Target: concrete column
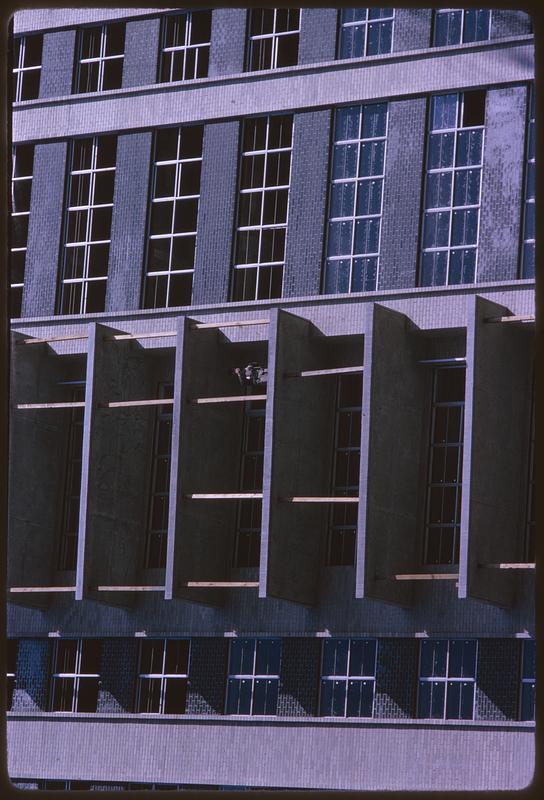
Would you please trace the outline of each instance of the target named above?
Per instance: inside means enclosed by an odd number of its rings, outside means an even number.
[[[211,44],[208,77],[216,77],[221,75],[238,74],[244,72],[244,61],[246,41],[246,27],[248,12],[246,8],[216,8],[212,12]]]
[[[126,22],[125,41],[125,53],[124,57],[122,87],[126,88],[149,85],[157,83],[157,65],[160,47],[160,35],[161,17],[155,17],[150,19],[134,20]]]
[[[335,60],[338,22],[338,8],[302,8],[301,13],[299,46],[298,65],[331,61]]]
[[[42,64],[40,83],[40,99],[70,95],[72,91],[73,72],[75,56],[76,34],[75,29],[46,32],[43,37]]]

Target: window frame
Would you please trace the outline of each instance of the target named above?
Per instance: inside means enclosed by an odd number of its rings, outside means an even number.
[[[374,719],[374,708],[376,693],[376,678],[378,659],[379,639],[375,637],[331,637],[331,640],[327,637],[323,641],[321,650],[320,669],[318,707],[320,717],[330,719]],[[368,716],[348,716],[347,712],[348,708],[349,681],[364,682],[372,682],[372,703],[371,714]],[[374,644],[374,674],[361,676],[357,675],[350,675],[352,648],[354,641],[358,641]],[[322,694],[324,681],[340,681],[345,683],[344,712],[342,715],[328,715],[323,713],[322,708]],[[324,665],[325,649],[327,641],[348,642],[346,669],[345,675],[324,674],[323,669]]]
[[[17,669],[17,664],[19,648],[19,638],[6,638],[6,712],[12,711],[13,695],[16,687]]]
[[[122,88],[126,40],[126,21],[111,20],[102,24],[98,24],[83,26],[78,29],[78,35],[76,43],[74,77],[72,94],[92,94],[107,91],[112,91]],[[122,25],[124,29],[123,34],[123,54],[106,54],[108,34],[108,28],[115,25]],[[104,80],[105,62],[116,60],[122,60],[120,82],[119,86],[104,89]],[[82,57],[85,32],[93,29],[100,30],[100,44],[98,56]],[[82,64],[93,64],[98,63],[98,73],[96,79],[96,88],[90,89],[81,89],[81,78]]]
[[[244,402],[239,484],[241,492],[262,492],[263,484],[264,454],[264,440],[266,420],[266,401]],[[260,560],[260,553],[262,506],[262,499],[253,499],[238,500],[235,544],[234,561],[235,568],[254,568],[259,566]],[[248,450],[248,440],[250,436],[250,426],[253,419],[263,419],[262,428],[263,447],[259,450]],[[246,459],[254,457],[261,458],[260,476],[254,473],[254,480],[250,482],[251,486],[246,485],[244,479]],[[257,515],[259,522],[259,526],[242,527],[241,523],[243,513],[242,504],[251,507],[252,522]],[[249,549],[244,560],[241,556],[241,537],[247,533]],[[255,560],[252,556],[252,538],[258,539],[258,551],[256,563],[240,563],[244,561],[251,562]]]
[[[97,681],[97,704],[99,695],[101,675],[101,672],[93,673],[81,672],[81,665],[84,647],[84,643],[88,641],[98,641],[100,649],[100,659],[102,652],[102,638],[98,637],[62,637],[55,641],[52,655],[50,676],[49,677],[49,710],[53,713],[68,713],[72,714],[89,713],[96,713],[97,708],[92,712],[83,712],[78,709],[78,705],[81,681],[87,679],[92,679]],[[57,670],[60,645],[68,641],[72,641],[76,642],[75,668],[73,672],[61,672]],[[71,706],[71,710],[55,709],[55,685],[57,680],[67,680],[73,680]]]
[[[440,719],[444,720],[453,719],[457,720],[466,719],[475,719],[477,689],[478,685],[477,680],[478,672],[479,650],[479,640],[473,637],[453,638],[446,638],[442,637],[437,639],[428,637],[421,639],[420,644],[418,658],[418,674],[416,707],[417,719]],[[449,676],[451,644],[458,641],[466,643],[475,641],[474,671],[474,678]],[[449,686],[449,683],[463,683],[463,682],[472,684],[472,715],[469,717],[446,717]],[[422,659],[422,650],[424,642],[443,642],[447,642],[446,664],[444,676],[434,676],[422,677],[421,673]],[[421,683],[444,683],[443,709],[441,717],[424,717],[419,715],[420,707]]]
[[[392,13],[390,16],[370,18],[369,12],[378,9],[372,8],[366,8],[366,16],[364,20],[353,20],[344,22],[345,12],[351,11],[351,8],[338,8],[336,54],[336,60],[348,60],[392,54],[393,49],[395,30],[395,8],[391,9]],[[364,28],[363,54],[351,56],[342,56],[341,54],[344,32],[348,28],[354,28],[361,26]],[[369,37],[369,29],[371,25],[376,24],[381,27],[385,23],[390,23],[391,33],[391,38],[388,50],[380,50],[376,53],[368,53]]]
[[[518,713],[519,720],[528,722],[535,721],[535,715],[534,694],[536,687],[536,665],[532,676],[526,677],[524,676],[526,661],[536,659],[536,640],[531,638],[522,640],[520,667],[520,681],[518,705],[519,710]],[[532,683],[533,695],[533,712],[531,717],[526,718],[523,713],[524,709],[524,703],[525,687],[530,685]],[[526,653],[529,645],[535,652],[527,657]]]
[[[34,168],[35,144],[21,144],[11,146],[11,183],[12,201],[10,215],[11,238],[10,247],[10,315],[16,308],[18,313],[11,318],[16,318],[21,316],[24,287],[24,278],[28,245],[28,238],[32,197],[32,189]],[[32,150],[32,166],[30,174],[17,175],[17,149],[21,155],[21,148],[28,148]],[[28,209],[16,210],[15,189],[17,183],[30,183],[28,202]],[[27,218],[25,241],[24,245],[19,244],[13,247],[14,220],[23,217]],[[22,280],[13,280],[13,263],[18,254],[22,254]]]
[[[488,41],[491,41],[491,31],[492,9],[456,8],[451,8],[441,9],[434,9],[433,18],[432,43],[432,47],[451,47],[457,45]],[[450,14],[453,12],[459,12],[461,16],[460,25],[460,36],[459,41],[453,42],[449,42],[445,44],[437,44],[436,40],[438,25],[438,18],[446,14]],[[467,13],[472,11],[481,12],[489,12],[487,24],[487,36],[480,39],[465,40],[465,34]]]
[[[186,714],[186,697],[189,686],[189,680],[191,664],[191,637],[144,637],[140,642],[136,680],[134,709],[134,713],[141,716],[158,715],[169,717]],[[168,646],[169,642],[187,642],[187,668],[185,673],[170,673],[165,671]],[[162,671],[155,673],[144,673],[141,668],[142,664],[143,648],[147,642],[163,642],[162,659]],[[167,682],[173,680],[183,682],[185,687],[185,706],[183,712],[169,713],[165,711],[166,701]],[[150,681],[160,680],[159,699],[159,711],[140,711],[142,688],[142,679]]]
[[[265,9],[261,8],[249,8],[247,18],[246,54],[245,55],[245,72],[262,72],[283,69],[298,65],[299,57],[302,8],[283,8],[269,7]],[[298,35],[297,44],[297,59],[294,65],[277,66],[278,56],[278,40],[294,35]],[[270,65],[261,67],[257,69],[251,67],[255,42],[262,42],[267,40],[271,40]],[[261,12],[264,10],[269,10],[273,11],[272,31],[261,34],[251,34],[253,18],[253,13]],[[277,31],[277,12],[287,10],[288,12],[299,11],[297,29],[289,29],[285,31]]]
[[[22,102],[29,100],[39,99],[40,93],[41,74],[43,58],[43,34],[27,34],[13,37],[14,44],[18,41],[17,64],[13,58],[12,75],[12,99],[14,103]],[[27,53],[27,41],[32,38],[41,40],[40,47],[40,64],[25,66],[25,62]],[[23,97],[25,84],[25,76],[33,72],[39,72],[37,83],[37,93],[31,92],[32,97]]]
[[[273,636],[245,637],[234,637],[230,639],[227,667],[227,675],[225,695],[224,712],[225,716],[232,716],[236,717],[243,716],[259,717],[272,716],[277,716],[277,704],[279,697],[279,689],[282,669],[283,643],[281,637]],[[270,682],[275,681],[277,684],[277,690],[276,711],[272,714],[255,712],[254,708],[255,694],[255,681],[261,681],[266,680]],[[232,646],[234,641],[241,641],[254,642],[253,655],[253,673],[237,673],[231,672],[231,660]],[[239,682],[245,680],[251,681],[251,688],[250,709],[248,713],[233,713],[229,712],[229,685],[231,680]],[[279,666],[278,673],[262,674],[256,672],[257,650],[260,642],[277,642],[279,647]]]
[[[183,81],[201,79],[208,77],[211,46],[212,10],[195,8],[163,15],[161,19],[160,46],[157,73],[157,83],[162,84],[174,83]],[[194,14],[210,14],[210,42],[191,43],[191,38]],[[166,45],[168,20],[177,17],[185,17],[185,32],[183,45]],[[204,76],[195,74],[190,77],[186,76],[187,56],[188,51],[195,51],[194,73],[198,72],[198,67],[200,52],[202,48],[207,48],[206,66]],[[183,52],[183,78],[172,78],[174,66],[175,53]],[[169,79],[162,77],[165,64],[165,54],[171,54],[169,68]]]
[[[77,553],[79,537],[79,512],[81,500],[81,469],[83,454],[83,444],[84,408],[79,407],[69,409],[70,418],[68,431],[65,464],[64,486],[62,501],[62,519],[57,551],[57,570],[62,571],[74,571],[77,567]],[[71,402],[85,402],[86,381],[73,381],[74,388],[71,394]],[[78,508],[76,534],[69,531],[70,508],[72,501],[77,500]],[[77,463],[80,465],[79,494],[71,494],[70,490]],[[70,544],[71,540],[75,540],[75,544]]]
[[[532,227],[536,227],[535,199],[536,167],[536,88],[533,80],[528,87],[528,98],[526,116],[526,138],[524,168],[524,193],[521,230],[520,279],[535,279],[536,264],[535,259],[535,231],[533,230],[533,236],[527,236],[528,218],[532,217]],[[530,264],[527,253],[530,249],[532,253],[532,264]],[[533,197],[529,196],[532,187]],[[530,176],[531,172],[533,177],[531,182]]]

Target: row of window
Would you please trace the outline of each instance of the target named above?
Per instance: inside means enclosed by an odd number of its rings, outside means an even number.
[[[479,233],[486,95],[484,91],[431,96],[423,200],[419,286],[455,285],[476,282]],[[388,103],[378,103],[336,109],[330,171],[330,187],[322,289],[326,294],[377,290],[378,286],[388,125]],[[230,297],[234,301],[282,297],[288,220],[294,121],[292,115],[275,115],[244,120],[241,146],[238,201]],[[196,126],[160,129],[155,133],[147,230],[147,246],[141,304],[145,309],[191,305],[197,241],[204,126]],[[94,313],[105,310],[116,166],[117,137],[107,135],[72,140],[70,144],[61,266],[57,311],[62,314]],[[15,146],[12,164],[11,301],[13,317],[21,313],[31,198],[34,145]],[[535,197],[534,91],[528,107],[528,132],[520,278],[534,277]]]
[[[474,719],[477,683],[478,639],[423,639],[420,645],[417,696],[417,717],[436,719]],[[323,640],[319,684],[319,716],[372,718],[375,714],[376,677],[381,640],[364,638],[328,638]],[[278,638],[235,638],[230,641],[224,713],[228,715],[276,715],[282,668],[282,640]],[[134,712],[141,714],[185,714],[191,674],[190,660],[191,639],[145,639],[140,645]],[[51,672],[49,706],[51,711],[89,713],[96,712],[100,686],[101,639],[62,639],[55,643]],[[534,720],[535,664],[535,640],[524,640],[521,656],[519,694],[519,719]],[[11,707],[16,675],[17,640],[8,640],[8,708]],[[383,663],[380,669],[390,669],[391,665]]]
[[[181,81],[208,77],[213,12],[206,10],[163,15],[160,38],[160,55],[157,76],[157,83]],[[121,88],[125,47],[125,22],[114,22],[81,28],[76,42],[73,93],[89,93]],[[249,10],[246,56],[246,71],[268,70],[297,65],[302,9],[267,8]],[[390,53],[392,49],[395,12],[393,8],[339,9],[337,59],[357,58]],[[491,11],[484,9],[448,9],[434,11],[433,46],[445,46],[490,39]],[[14,39],[13,76],[13,97],[16,102],[38,98],[42,57],[43,35],[26,35]]]

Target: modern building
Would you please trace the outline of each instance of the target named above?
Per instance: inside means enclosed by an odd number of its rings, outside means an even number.
[[[14,18],[13,194],[11,282],[12,322],[10,454],[8,740],[10,777],[21,788],[108,788],[515,789],[530,783],[534,764],[534,582],[533,421],[535,108],[532,21],[521,11],[474,9],[94,9],[21,10]]]

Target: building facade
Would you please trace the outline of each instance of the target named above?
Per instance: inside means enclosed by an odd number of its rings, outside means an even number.
[[[535,272],[533,39],[530,17],[520,11],[461,9],[148,9],[27,10],[14,16],[11,305],[12,322],[8,588],[8,744],[10,780],[22,788],[515,789],[529,784],[534,769],[534,276]]]

